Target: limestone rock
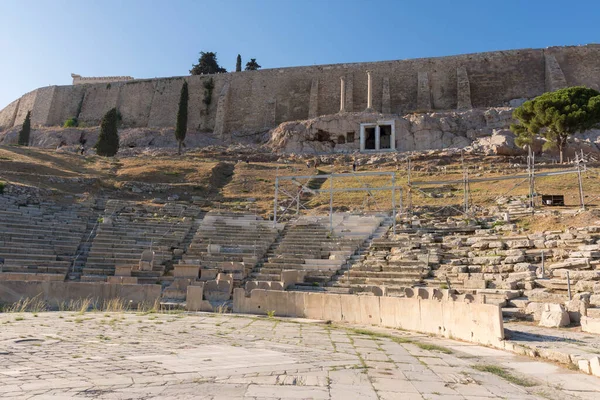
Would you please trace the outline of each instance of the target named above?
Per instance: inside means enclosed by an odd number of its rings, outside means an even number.
[[[548,327],[562,327],[570,325],[570,320],[569,315],[563,306],[559,304],[544,304],[540,319],[539,326]]]
[[[591,318],[586,316],[582,316],[584,317],[581,317],[581,323],[582,331],[590,333],[599,334],[600,336],[600,319],[598,318]]]

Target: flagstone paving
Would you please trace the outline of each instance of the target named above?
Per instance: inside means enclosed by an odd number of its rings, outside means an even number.
[[[366,399],[600,399],[600,379],[551,364],[501,351],[465,343],[379,328],[336,326],[304,320],[284,320],[225,314],[173,314],[48,312],[44,313],[0,313],[0,398],[21,399],[227,399],[329,399],[333,400]],[[534,386],[525,386],[473,367],[491,365],[505,368],[518,378],[526,380]],[[422,344],[434,344],[443,348],[431,348]]]

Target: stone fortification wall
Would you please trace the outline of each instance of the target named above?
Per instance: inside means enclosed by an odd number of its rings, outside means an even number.
[[[233,313],[266,314],[274,310],[275,315],[371,325],[376,325],[402,329],[437,335],[488,345],[497,345],[504,337],[502,314],[499,306],[451,299],[433,299],[346,295],[283,291],[273,291],[258,289],[252,290],[250,297],[245,297],[245,289],[234,289]]]
[[[517,50],[407,60],[270,69],[210,75],[99,83],[39,89],[23,96],[16,105],[12,103],[0,112],[0,131],[22,123],[27,110],[32,110],[35,125],[61,125],[66,118],[75,117],[89,125],[98,124],[105,112],[112,107],[118,108],[127,127],[174,127],[180,88],[185,78],[190,87],[189,129],[199,131],[214,131],[225,136],[235,132],[256,132],[270,129],[283,122],[336,113],[340,106],[340,78],[345,77],[346,111],[363,111],[367,106],[367,70],[371,70],[374,111],[397,114],[418,110],[443,110],[502,106],[514,99],[532,98],[548,90],[570,85],[584,85],[596,88],[600,87],[600,45]],[[206,95],[205,82],[213,80],[212,100],[208,106],[203,102]]]

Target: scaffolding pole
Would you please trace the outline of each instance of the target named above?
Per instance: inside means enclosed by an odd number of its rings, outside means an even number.
[[[393,174],[392,177],[392,207],[393,227],[393,234],[397,233],[396,232],[396,204],[395,197],[396,183],[395,174]]]
[[[579,188],[580,206],[582,210],[585,210],[584,194],[582,182],[581,168],[581,164],[583,161],[583,155],[580,161],[578,157],[577,156],[576,162],[577,166],[578,184]]]
[[[277,215],[278,201],[279,183],[279,179],[277,176],[275,179],[275,185],[274,204],[274,209],[273,226],[276,227],[277,221]]]
[[[330,232],[333,232],[333,176],[329,178],[330,180],[330,191],[329,189],[330,195],[330,213],[329,211]]]

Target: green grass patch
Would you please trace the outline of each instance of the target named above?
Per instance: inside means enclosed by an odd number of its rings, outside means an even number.
[[[359,335],[363,335],[368,336],[372,339],[382,338],[385,339],[389,339],[397,343],[414,343],[414,340],[406,337],[401,337],[384,333],[376,332],[364,329],[356,328],[347,328],[347,331]]]
[[[483,372],[487,372],[498,376],[510,382],[520,386],[526,387],[530,387],[537,386],[537,383],[534,382],[525,378],[519,377],[514,375],[509,371],[505,368],[493,365],[475,365],[471,368]]]
[[[432,344],[431,344],[416,342],[415,345],[424,350],[431,351],[435,351],[440,352],[446,354],[451,354],[454,352],[453,351],[445,347]]]

